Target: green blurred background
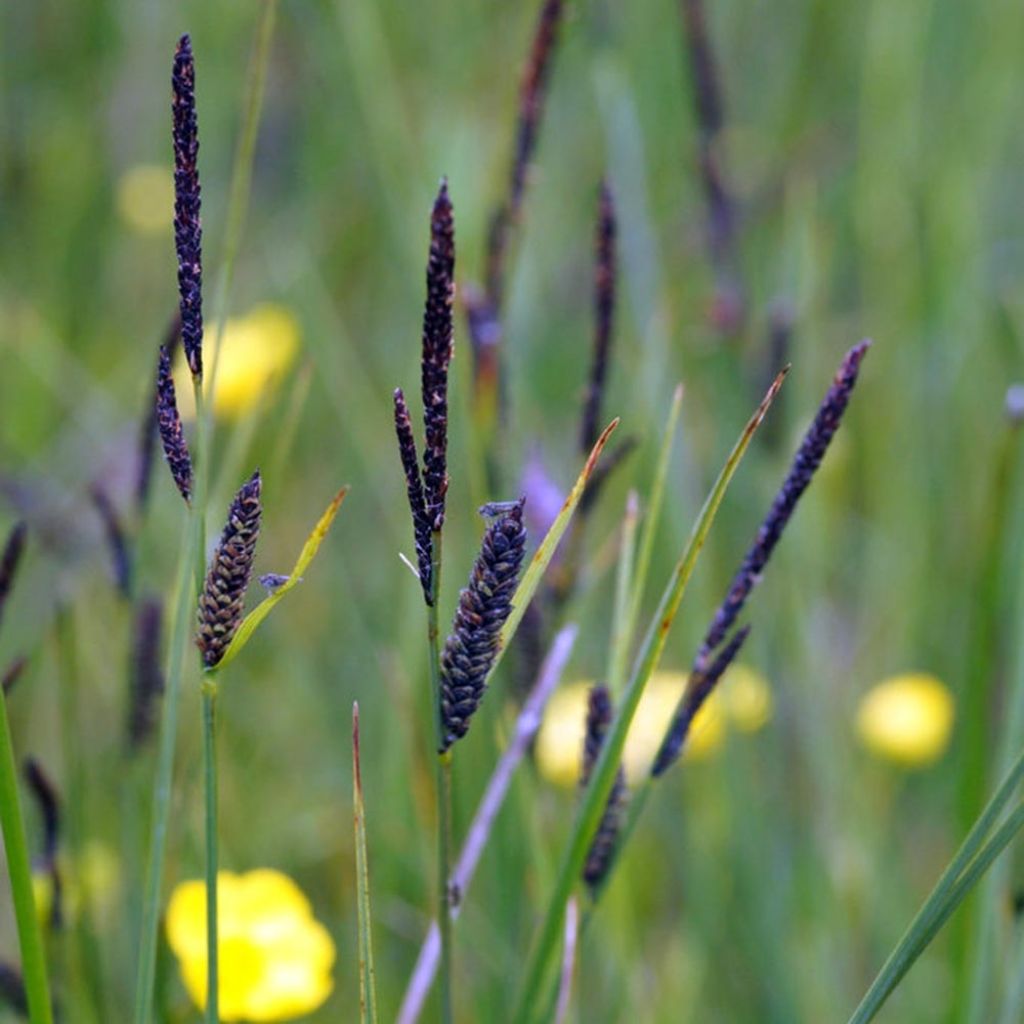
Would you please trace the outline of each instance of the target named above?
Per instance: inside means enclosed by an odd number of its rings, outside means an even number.
[[[844,427],[746,613],[755,628],[744,658],[770,680],[776,709],[769,727],[669,776],[658,789],[582,948],[573,1018],[580,1021],[821,1021],[845,1019],[985,800],[1017,691],[1018,446],[1002,402],[1020,370],[1024,261],[1023,6],[1003,0],[837,4],[817,0],[707,5],[727,106],[721,155],[740,207],[739,250],[751,315],[738,337],[722,338],[708,318],[715,286],[705,250],[692,91],[679,4],[576,1],[569,8],[508,281],[505,340],[509,416],[501,451],[503,499],[514,496],[526,458],[535,451],[564,490],[578,471],[575,433],[590,351],[593,219],[600,176],[613,182],[620,219],[620,300],[607,409],[641,445],[604,491],[587,531],[590,570],[568,615],[582,627],[568,677],[595,678],[605,670],[614,574],[608,564],[629,487],[646,494],[674,384],[687,387],[648,603],[648,614],[713,477],[779,357],[768,342],[773,311],[792,311],[791,376],[728,496],[666,652],[665,666],[684,670],[843,352],[864,334],[876,339]],[[233,491],[256,464],[264,471],[265,510],[257,570],[286,572],[311,525],[340,483],[353,488],[317,563],[228,674],[222,699],[222,863],[231,869],[274,865],[299,880],[338,945],[335,996],[312,1020],[354,1020],[357,978],[349,733],[352,700],[360,700],[381,1013],[393,1018],[433,904],[432,738],[419,588],[397,558],[413,546],[391,422],[391,388],[416,393],[429,205],[444,173],[456,207],[459,282],[480,281],[487,221],[507,176],[519,77],[537,11],[534,1],[281,0],[230,314],[270,301],[291,309],[301,328],[297,363],[246,417],[218,423],[209,524],[214,537]],[[87,488],[99,480],[128,516],[136,441],[159,342],[176,301],[171,231],[140,232],[119,209],[119,182],[136,165],[170,165],[169,70],[177,35],[190,31],[196,56],[210,318],[257,4],[12,1],[0,13],[0,528],[24,516],[32,528],[31,551],[0,637],[0,665],[25,652],[31,664],[10,703],[17,748],[47,765],[67,803],[66,856],[99,842],[117,858],[111,889],[93,923],[97,965],[65,935],[52,937],[58,988],[72,1001],[83,970],[103,976],[108,1020],[126,1019],[133,981],[139,863],[154,758],[122,751],[131,614],[110,584],[108,555]],[[573,798],[526,767],[518,778],[456,932],[459,1019],[500,1021],[507,1010],[565,838]],[[994,969],[973,1016],[965,1010],[979,936],[969,904],[907,979],[885,1020],[1019,1020],[1007,994],[1020,969],[1012,898],[1021,875],[1009,867],[992,890]],[[940,762],[913,773],[875,759],[856,740],[857,701],[878,678],[904,670],[931,671],[947,684],[958,703],[953,745]],[[447,619],[477,547],[468,341],[458,319],[443,619]],[[202,874],[199,689],[186,676],[167,882]],[[459,754],[456,822],[461,835],[509,729],[516,681],[508,662]],[[162,464],[139,542],[138,590],[171,594],[184,514]],[[195,1020],[168,953],[161,960],[160,1004],[166,1020]],[[0,954],[17,958],[6,885],[0,903]]]

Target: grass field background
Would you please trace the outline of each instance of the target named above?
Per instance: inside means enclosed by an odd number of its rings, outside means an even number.
[[[743,658],[770,681],[775,713],[766,728],[674,770],[657,789],[581,948],[573,1019],[581,1021],[844,1021],[993,789],[1003,751],[1019,749],[1012,711],[1024,694],[1020,633],[1021,450],[1003,398],[1022,373],[1024,7],[1013,2],[708,4],[727,105],[721,156],[738,201],[740,270],[749,298],[748,323],[732,338],[714,329],[692,90],[680,11],[671,0],[633,6],[581,0],[569,6],[508,278],[504,352],[509,416],[500,440],[501,493],[480,493],[465,321],[457,318],[443,620],[447,622],[479,543],[478,500],[516,498],[526,460],[538,455],[564,492],[578,473],[577,422],[590,355],[593,217],[602,174],[616,190],[620,228],[619,304],[606,410],[640,446],[608,484],[588,525],[584,582],[566,614],[581,630],[566,679],[598,679],[606,667],[617,533],[630,486],[646,495],[675,384],[687,388],[645,612],[648,616],[712,479],[777,364],[769,327],[781,308],[794,318],[788,383],[730,489],[663,660],[683,672],[844,352],[864,335],[875,339],[844,426],[748,608],[754,629]],[[316,563],[223,680],[220,853],[225,868],[277,867],[299,881],[338,945],[334,996],[311,1020],[354,1020],[357,995],[355,870],[351,828],[350,711],[359,699],[381,1016],[392,1019],[434,905],[433,745],[420,590],[397,556],[413,546],[391,419],[391,389],[416,393],[429,209],[442,174],[455,202],[459,284],[481,280],[488,217],[503,188],[535,3],[280,0],[230,316],[272,301],[297,319],[301,346],[292,366],[242,417],[217,421],[208,530],[215,537],[232,494],[256,465],[264,472],[264,515],[257,571],[286,572],[317,516],[342,483],[352,490]],[[106,866],[92,905],[49,941],[67,1021],[128,1019],[153,749],[126,758],[123,741],[131,613],[110,583],[108,548],[87,491],[97,481],[128,511],[139,423],[151,389],[155,350],[177,301],[171,225],[144,233],[123,213],[124,176],[141,164],[171,168],[168,74],[176,38],[190,31],[196,56],[208,313],[211,318],[257,5],[14,1],[0,15],[0,528],[27,518],[31,547],[0,635],[0,664],[27,653],[30,667],[9,700],[17,752],[40,758],[65,798],[63,851],[71,878],[100,847]],[[456,932],[458,1019],[504,1019],[567,833],[574,797],[527,765],[517,778]],[[996,927],[979,931],[973,898],[908,977],[884,1020],[1017,1020],[1011,1000],[1021,970],[1013,903],[1022,876],[1012,847],[985,893]],[[914,772],[876,758],[857,741],[858,701],[882,677],[913,669],[938,675],[957,702],[953,743],[942,760]],[[196,672],[185,675],[167,882],[202,876],[201,736]],[[516,675],[509,659],[459,753],[455,826],[461,835],[512,724]],[[138,545],[137,590],[171,597],[183,511],[161,464]],[[166,1021],[195,1019],[166,949],[159,960],[158,1001]],[[0,899],[0,958],[17,959],[7,888]],[[982,1004],[966,1009],[981,947],[989,950]],[[100,977],[106,1013],[74,1001]]]

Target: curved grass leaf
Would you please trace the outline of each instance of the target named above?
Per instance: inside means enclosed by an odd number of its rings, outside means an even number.
[[[287,580],[265,599],[245,617],[217,667],[219,672],[236,657],[252,637],[255,631],[275,607],[298,582],[315,557],[347,494],[349,488],[343,487],[337,493],[309,535]]]
[[[633,670],[576,815],[569,842],[560,865],[555,888],[527,965],[513,1020],[519,1024],[533,1020],[543,1001],[545,983],[552,966],[562,928],[566,905],[579,878],[591,843],[600,823],[615,777],[628,731],[646,684],[658,663],[687,585],[726,490],[757,429],[780,388],[787,371],[783,370],[776,378],[731,451],[697,518],[688,541],[667,584],[634,664]]]

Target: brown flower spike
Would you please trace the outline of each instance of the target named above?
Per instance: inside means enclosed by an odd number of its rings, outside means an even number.
[[[525,549],[525,530],[522,523],[523,500],[512,503],[484,506],[480,513],[495,517],[486,529],[481,548],[467,586],[461,593],[453,624],[441,657],[441,716],[444,735],[440,753],[444,752],[468,731],[470,719],[479,706],[486,688],[486,679],[497,654],[500,632],[510,613]]]
[[[196,639],[206,668],[213,668],[220,662],[242,620],[245,595],[251,575],[261,516],[261,479],[258,469],[238,492],[229,510],[228,519],[208,572],[199,603],[199,627]]]

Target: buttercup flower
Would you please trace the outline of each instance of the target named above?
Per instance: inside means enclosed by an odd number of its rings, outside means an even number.
[[[588,693],[592,683],[580,682],[562,687],[550,701],[537,739],[536,756],[541,773],[552,782],[568,788],[576,784],[580,770],[580,751],[583,745]],[[677,672],[655,672],[649,681],[631,725],[623,753],[623,763],[629,784],[636,784],[645,777],[672,718],[687,675]],[[716,691],[705,703],[697,714],[686,743],[685,754],[688,760],[699,760],[709,756],[721,747],[726,733],[727,723],[726,711]],[[730,686],[727,674],[724,687]]]
[[[215,360],[217,366],[212,407],[216,415],[228,419],[241,417],[255,407],[267,390],[281,379],[293,363],[299,348],[299,325],[291,311],[279,305],[263,304],[253,308],[247,315],[226,320],[218,352],[214,329],[209,328],[204,339],[204,355],[207,377],[211,375]],[[183,357],[179,357],[175,375],[179,407],[184,418],[194,418],[192,391]]]
[[[923,673],[910,673],[891,677],[874,686],[862,699],[856,717],[857,732],[864,746],[877,756],[911,767],[928,765],[937,760],[948,747],[955,715],[954,701],[948,689],[936,677]]]
[[[170,232],[173,220],[174,198],[174,183],[171,169],[167,166],[143,164],[129,168],[118,181],[116,197],[118,211],[121,217],[130,228],[142,235],[163,235]]]
[[[288,1020],[313,1012],[329,997],[333,987],[331,972],[336,950],[328,931],[314,918],[309,901],[289,877],[273,869],[257,869],[241,875],[226,871],[218,872],[219,970],[219,996],[221,1020],[261,1022]],[[204,881],[181,882],[172,894],[165,919],[168,941],[179,962],[183,982],[195,1004],[204,1010],[207,996],[206,893]]]

